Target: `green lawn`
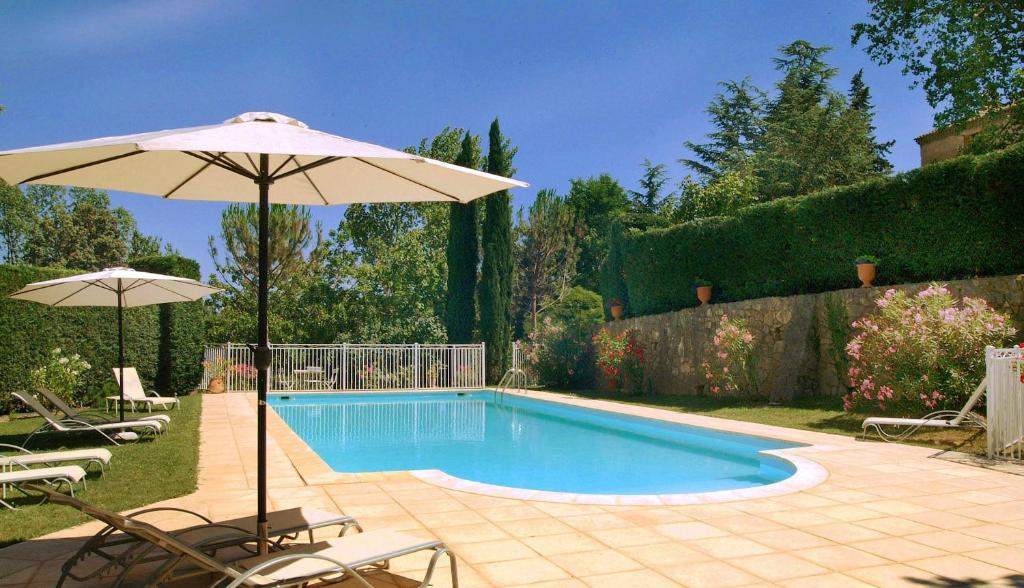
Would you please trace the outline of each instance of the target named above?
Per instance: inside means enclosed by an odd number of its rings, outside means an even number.
[[[633,395],[597,390],[569,390],[560,392],[580,397],[616,401],[665,409],[680,412],[814,431],[852,436],[860,436],[862,420],[872,414],[843,412],[840,398],[820,397],[800,398],[785,406],[768,406],[765,400],[757,400],[702,396],[670,395]],[[985,454],[985,433],[979,430],[945,430],[918,432],[908,443],[975,454]],[[878,439],[869,435],[869,439]]]
[[[76,495],[86,501],[117,511],[130,509],[194,492],[197,482],[198,444],[198,428],[201,409],[201,395],[182,396],[181,409],[166,411],[172,418],[170,430],[154,439],[118,446],[98,442],[100,436],[83,434],[71,436],[52,434],[32,439],[32,450],[105,446],[113,452],[111,466],[104,477],[91,471],[87,481],[88,489],[76,488]],[[85,516],[67,507],[23,501],[19,510],[13,512],[0,506],[0,547],[22,541],[90,520]],[[0,423],[0,443],[21,445],[26,435],[42,423],[40,418],[17,419]]]

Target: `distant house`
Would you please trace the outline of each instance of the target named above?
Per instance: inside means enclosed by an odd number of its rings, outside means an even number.
[[[920,152],[921,166],[955,157],[961,154],[964,148],[968,146],[976,135],[984,129],[992,121],[982,116],[978,116],[967,123],[964,128],[948,127],[933,130],[916,138],[915,141],[919,144]],[[1000,119],[1004,118],[1008,107],[995,115]]]

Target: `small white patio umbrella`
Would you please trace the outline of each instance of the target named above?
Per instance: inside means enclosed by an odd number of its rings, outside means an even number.
[[[125,366],[123,320],[124,308],[176,302],[193,301],[222,290],[191,279],[137,271],[122,266],[97,272],[32,283],[13,293],[8,297],[59,307],[86,306],[117,307],[119,374],[119,420],[124,421],[124,371]]]
[[[266,500],[266,399],[269,385],[268,372],[272,358],[269,343],[268,312],[268,231],[270,203],[324,205],[354,203],[436,201],[465,202],[502,190],[528,186],[523,182],[309,129],[303,122],[281,114],[250,111],[216,125],[155,132],[0,152],[0,178],[12,184],[37,183],[80,186],[156,195],[165,199],[210,200],[259,203],[259,244],[257,343],[253,350],[257,371],[258,489],[257,529],[263,551],[267,549]]]

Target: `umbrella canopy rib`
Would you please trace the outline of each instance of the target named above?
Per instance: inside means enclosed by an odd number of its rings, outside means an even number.
[[[459,198],[450,194],[418,181],[388,169],[370,162],[360,157],[354,157],[355,160],[389,174],[419,186],[425,188],[450,199],[456,202],[462,202]]]
[[[18,181],[17,184],[24,183],[37,182],[45,178],[102,164],[145,153],[145,151],[138,149],[134,151],[100,159],[94,161],[76,165],[53,171],[47,172]]]
[[[190,175],[168,192],[162,195],[162,198],[167,199],[187,184],[212,166],[213,162],[205,162],[200,168]]]

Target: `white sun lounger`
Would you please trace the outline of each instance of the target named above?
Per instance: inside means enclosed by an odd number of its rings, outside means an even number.
[[[868,429],[873,428],[878,434],[880,438],[886,441],[897,441],[905,439],[912,435],[922,428],[944,428],[948,429],[963,428],[978,428],[985,429],[987,425],[983,418],[975,415],[971,412],[985,392],[986,386],[986,381],[984,378],[960,411],[944,410],[931,413],[919,418],[869,417],[862,422],[862,434],[866,436]]]
[[[43,465],[52,466],[56,464],[75,462],[85,462],[85,470],[91,465],[97,465],[102,475],[110,462],[112,455],[110,451],[104,448],[81,449],[73,450],[50,451],[34,453],[23,447],[15,445],[0,443],[0,450],[9,449],[21,452],[19,454],[9,455],[0,455],[0,472],[12,471],[18,466],[27,466]]]
[[[133,412],[137,403],[145,405],[151,413],[153,405],[163,409],[169,407],[180,407],[179,399],[175,397],[164,397],[159,395],[154,391],[146,391],[134,367],[124,367],[124,400],[130,404]],[[106,408],[108,412],[111,405],[116,406],[120,399],[120,395],[106,397]],[[120,368],[113,368],[115,380],[120,384]]]
[[[87,422],[93,424],[114,422],[111,416],[98,413],[94,413],[87,410],[80,411],[73,408],[65,402],[57,395],[51,391],[41,387],[36,387],[36,391],[38,395],[43,397],[54,407],[59,411],[63,413],[70,419]],[[134,418],[131,420],[152,420],[161,422],[165,427],[170,425],[170,416],[163,414],[150,415]]]
[[[59,419],[43,406],[36,397],[29,393],[23,391],[11,393],[12,397],[16,398],[42,417],[46,421],[25,439],[24,443],[27,447],[30,440],[37,434],[48,432],[70,433],[79,432],[95,432],[116,445],[121,441],[137,441],[140,437],[136,430],[149,434],[158,434],[163,432],[163,424],[157,421],[132,421],[101,423],[91,423],[70,419]]]
[[[18,508],[7,501],[8,488],[13,488],[28,496],[28,492],[21,488],[21,484],[26,484],[44,482],[55,486],[66,484],[72,496],[74,495],[74,484],[81,482],[85,484],[86,471],[81,467],[76,465],[69,465],[57,467],[16,469],[12,471],[0,472],[0,487],[2,487],[2,498],[0,498],[0,505],[13,510]]]
[[[366,532],[288,548],[262,555],[229,562],[221,561],[195,545],[144,522],[95,507],[45,488],[32,487],[37,491],[48,495],[52,502],[74,508],[171,556],[163,566],[147,574],[148,585],[156,586],[185,577],[173,575],[184,563],[192,567],[186,577],[193,577],[197,572],[214,576],[212,586],[231,588],[254,586],[269,588],[299,587],[323,579],[351,579],[355,587],[374,588],[360,572],[369,569],[380,569],[387,566],[390,560],[422,551],[432,552],[420,588],[427,587],[439,560],[444,556],[449,557],[452,588],[459,588],[455,556],[442,541],[422,538],[392,530]],[[257,537],[239,529],[235,537],[253,542]]]

